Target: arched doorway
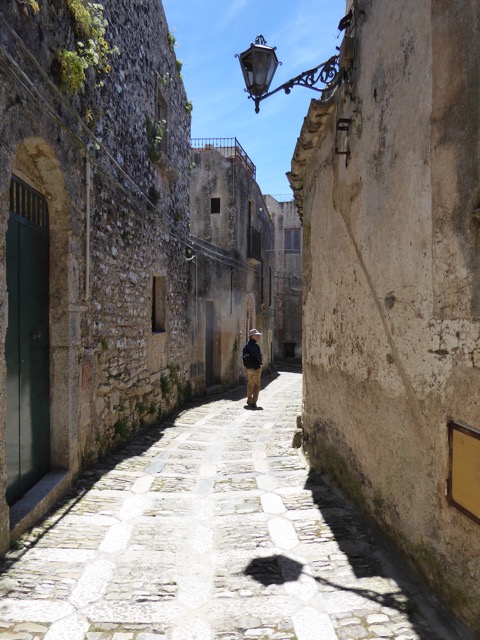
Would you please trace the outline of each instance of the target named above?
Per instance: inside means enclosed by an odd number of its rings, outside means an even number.
[[[7,485],[6,497],[8,504],[12,504],[20,498],[50,470],[50,382],[49,351],[49,223],[47,202],[44,196],[16,176],[12,176],[10,187],[9,212],[6,242],[6,267],[8,298],[8,324],[5,347],[7,371],[7,418],[6,439]]]
[[[71,219],[63,172],[51,146],[42,138],[31,136],[18,145],[11,167],[12,179],[7,211],[7,233],[4,238],[8,308],[8,324],[5,335],[5,384],[7,405],[4,415],[5,461],[8,475],[6,497],[10,506],[52,470],[63,470],[74,473],[78,467],[78,455],[74,445],[78,440],[78,356],[76,347],[79,343],[80,322],[73,315],[72,274],[78,274],[78,260],[73,260],[70,241]],[[52,491],[52,482],[47,480],[41,491]],[[59,475],[55,474],[55,482],[59,482]]]

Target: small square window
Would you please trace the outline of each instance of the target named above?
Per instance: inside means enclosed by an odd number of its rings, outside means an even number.
[[[213,197],[215,198],[211,198],[211,209],[210,213],[213,214],[219,214],[221,211],[221,199],[218,197]]]

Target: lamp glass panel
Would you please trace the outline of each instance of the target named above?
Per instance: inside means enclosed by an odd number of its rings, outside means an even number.
[[[254,80],[252,58],[252,47],[239,56],[239,59],[245,84],[248,92],[251,92],[251,88],[254,84]]]
[[[274,49],[270,47],[259,45],[253,45],[238,57],[239,59],[247,91],[252,95],[259,96],[267,92],[278,64],[278,61]]]
[[[278,63],[273,49],[268,47],[257,47],[253,53],[253,71],[254,85],[259,96],[260,95],[268,91],[270,85]]]

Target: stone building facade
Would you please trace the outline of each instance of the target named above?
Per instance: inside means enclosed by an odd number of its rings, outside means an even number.
[[[191,271],[193,308],[190,313],[197,326],[192,352],[198,365],[196,383],[208,387],[213,385],[234,386],[244,377],[241,351],[251,328],[256,327],[262,334],[259,343],[262,350],[265,372],[272,368],[272,357],[274,302],[274,227],[263,196],[255,178],[255,166],[236,138],[228,139],[197,139],[192,142],[192,163],[190,193],[190,206],[192,253]]]
[[[381,526],[457,613],[479,632],[478,601],[480,596],[479,441],[480,432],[479,251],[480,161],[478,103],[480,76],[478,61],[480,6],[475,0],[449,0],[427,3],[399,3],[392,0],[360,0],[349,3],[340,61],[346,72],[345,81],[334,94],[312,101],[293,158],[290,179],[303,220],[305,253],[303,365],[304,377],[304,446],[313,465],[328,472]]]
[[[78,52],[82,14],[73,14],[65,1],[9,2],[0,12],[0,351],[0,552],[8,548],[10,532],[15,535],[48,508],[84,466],[124,440],[132,430],[156,420],[190,390],[190,364],[187,341],[188,323],[189,266],[186,258],[188,227],[188,186],[190,155],[190,112],[162,5],[156,0],[121,3],[105,0],[103,16],[108,22],[105,38],[120,51],[110,56],[111,72],[99,87],[97,69],[88,67],[84,87],[75,91],[61,82],[60,50]]]
[[[273,220],[275,229],[275,302],[274,357],[277,362],[297,363],[301,362],[302,348],[302,281],[303,277],[302,252],[302,230],[301,223],[294,200],[280,201],[268,194],[265,198],[269,212]]]

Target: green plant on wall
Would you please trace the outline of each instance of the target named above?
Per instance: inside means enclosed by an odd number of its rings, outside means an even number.
[[[165,399],[170,393],[171,386],[169,376],[162,374],[160,378],[160,383],[162,394],[162,395]]]
[[[29,18],[30,12],[34,15],[40,11],[39,3],[35,0],[16,0],[17,5],[20,13],[24,18]]]
[[[138,400],[136,404],[136,410],[139,415],[142,416],[148,411],[147,405],[141,400]]]
[[[127,438],[129,432],[127,420],[125,416],[121,416],[114,424],[114,431],[115,437],[124,440]]]
[[[101,4],[89,2],[85,3],[81,0],[65,0],[68,10],[76,40],[75,49],[71,50],[61,47],[56,53],[56,60],[59,67],[59,84],[67,94],[77,94],[83,87],[86,80],[86,72],[90,67],[94,68],[97,74],[101,76],[109,73],[111,69],[110,60],[112,55],[120,53],[117,47],[111,48],[105,38],[106,30],[108,23],[103,14],[104,9]],[[100,86],[104,83],[100,78],[96,86]]]
[[[171,384],[174,385],[178,385],[179,383],[179,367],[178,365],[170,364],[168,367],[170,376]]]
[[[167,37],[168,43],[171,50],[173,51],[174,48],[176,44],[176,39],[172,32],[168,32]]]
[[[180,385],[179,388],[179,398],[180,402],[188,402],[193,396],[193,388],[192,384],[190,380],[187,380],[184,385]]]
[[[147,116],[146,121],[146,130],[148,146],[147,151],[148,157],[152,163],[158,162],[161,156],[161,145],[165,132],[166,122],[165,120],[153,121]]]
[[[57,53],[57,60],[60,66],[61,82],[61,86],[64,91],[69,94],[75,94],[82,88],[85,81],[85,72],[88,67],[87,63],[73,51],[69,51],[65,49],[60,49]]]

